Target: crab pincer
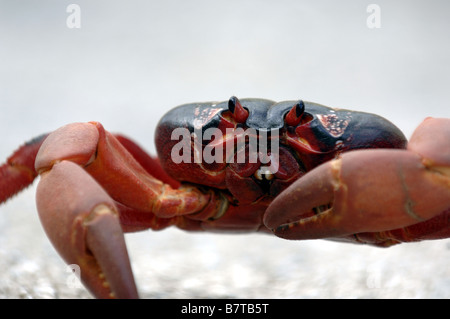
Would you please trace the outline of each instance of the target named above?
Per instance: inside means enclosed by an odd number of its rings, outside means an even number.
[[[61,130],[61,134],[55,134],[46,140],[38,153],[35,167],[42,177],[37,190],[37,206],[40,218],[46,233],[57,250],[68,264],[77,264],[80,268],[81,280],[95,296],[103,298],[138,298],[137,291],[130,264],[117,209],[113,200],[91,176],[82,168],[91,162],[95,156],[99,134],[95,127],[89,124],[76,124]],[[55,140],[71,140],[72,147],[62,150],[54,147]]]
[[[148,173],[128,151],[133,145],[124,145],[114,136],[105,130],[99,122],[75,123],[64,126],[48,136],[42,144],[36,157],[35,169],[41,177],[36,196],[39,215],[45,231],[55,247],[67,263],[79,265],[81,272],[81,280],[94,296],[101,298],[138,298],[137,291],[131,268],[123,233],[137,229],[127,221],[126,214],[132,212],[139,215],[144,211],[145,221],[149,223],[148,227],[158,228],[169,225],[177,220],[176,216],[192,210],[198,211],[207,204],[210,196],[190,187],[182,190],[173,189]],[[158,214],[164,217],[160,220],[153,214]]]
[[[113,201],[91,176],[75,163],[68,161],[62,161],[52,167],[51,171],[43,173],[37,191],[37,205],[41,221],[48,236],[55,247],[68,264],[75,264],[79,266],[81,271],[81,280],[94,295],[101,298],[138,298],[137,291],[130,264],[123,233],[119,220],[118,212]]]
[[[428,221],[443,214],[448,218],[450,205],[450,153],[447,147],[440,151],[439,144],[444,145],[450,139],[450,120],[429,118],[414,132],[407,150],[380,149],[355,151],[344,154],[339,158],[321,165],[296,181],[269,205],[264,218],[265,225],[274,231],[275,235],[288,239],[304,239],[333,238],[349,236],[368,238],[368,232],[381,245],[389,245],[403,241],[411,241],[416,238],[433,237],[433,223]],[[423,225],[420,233],[415,232],[413,237],[408,227],[419,223]]]

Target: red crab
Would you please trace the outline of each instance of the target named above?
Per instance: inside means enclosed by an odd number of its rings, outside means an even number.
[[[162,118],[156,130],[157,159],[148,155],[130,139],[109,133],[97,122],[69,124],[50,134],[35,138],[18,149],[0,168],[0,204],[31,183],[39,173],[41,178],[37,191],[37,207],[44,229],[54,246],[67,263],[80,265],[82,282],[97,297],[136,298],[138,294],[129,261],[123,233],[148,229],[162,229],[172,225],[193,231],[263,232],[290,239],[323,238],[386,246],[403,242],[450,237],[450,119],[427,119],[417,128],[408,144],[402,133],[390,122],[374,114],[335,109],[312,103],[300,101],[275,102],[261,99],[239,99],[232,97],[228,102],[186,104],[173,109]]]

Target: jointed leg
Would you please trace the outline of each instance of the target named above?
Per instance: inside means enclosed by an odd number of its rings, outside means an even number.
[[[38,175],[35,169],[34,162],[39,149],[44,140],[48,134],[44,134],[27,142],[11,155],[4,164],[0,166],[0,203],[4,202],[31,184]]]

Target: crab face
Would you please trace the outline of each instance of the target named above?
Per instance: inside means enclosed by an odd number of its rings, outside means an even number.
[[[228,190],[236,201],[242,204],[275,197],[287,187],[307,172],[322,163],[337,157],[343,152],[354,149],[369,148],[403,148],[407,145],[405,137],[393,124],[378,115],[339,109],[333,109],[317,104],[300,101],[275,102],[262,99],[239,99],[232,97],[229,101],[218,103],[199,103],[182,105],[168,112],[161,120],[156,131],[156,146],[161,164],[168,174],[180,181],[192,183]]]

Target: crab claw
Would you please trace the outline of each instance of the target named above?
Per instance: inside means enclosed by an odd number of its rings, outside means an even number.
[[[37,191],[37,205],[41,221],[45,230],[53,245],[68,264],[77,264],[80,268],[82,281],[96,298],[138,298],[137,291],[130,264],[123,233],[119,221],[119,217],[114,202],[92,177],[85,172],[79,165],[69,161],[63,161],[53,165],[51,169],[41,173],[41,179]]]
[[[439,134],[432,134],[422,126],[414,134],[408,150],[379,149],[355,151],[344,154],[341,158],[325,163],[301,177],[274,200],[266,211],[263,223],[278,236],[287,239],[337,238],[364,232],[381,232],[405,227],[423,222],[441,214],[450,208],[450,153],[440,147],[432,150],[421,142],[434,143],[420,137],[432,136],[444,143],[448,143],[449,129],[449,120],[435,120],[426,122],[430,129],[436,130]]]

